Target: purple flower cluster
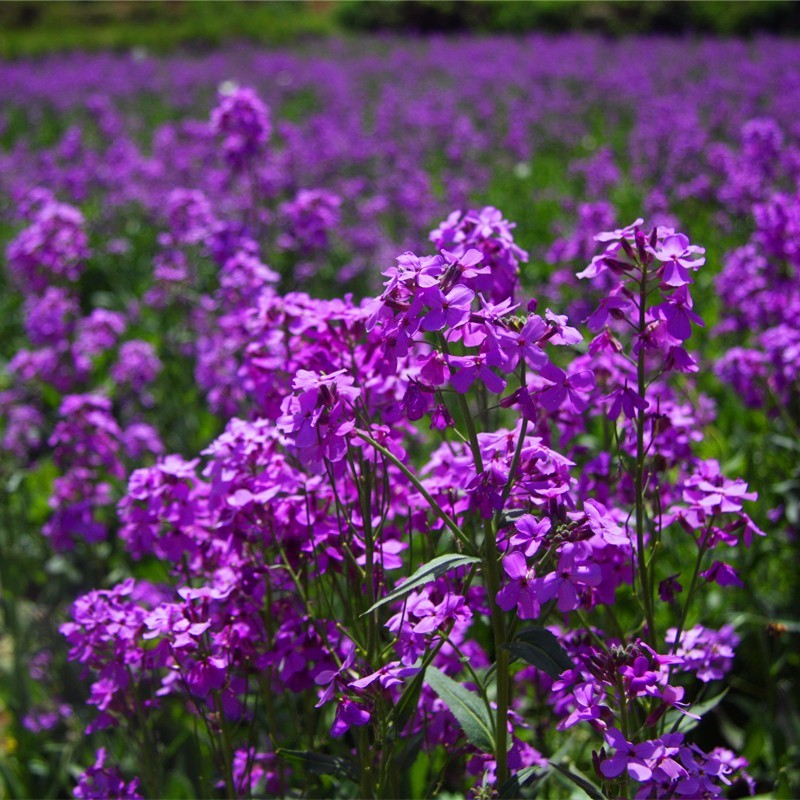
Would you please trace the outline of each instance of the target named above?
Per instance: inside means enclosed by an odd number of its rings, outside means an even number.
[[[691,309],[690,276],[703,262],[701,250],[673,230],[632,227],[597,236],[605,248],[584,275],[615,280],[588,323],[596,335],[583,355],[557,356],[582,342],[579,332],[553,311],[520,313],[511,296],[489,299],[516,286],[510,258],[517,250],[507,226],[476,239],[474,219],[503,220],[494,209],[448,219],[451,232],[469,218],[468,241],[482,245],[425,256],[405,252],[387,272],[384,291],[372,301],[318,301],[298,293],[280,296],[269,281],[260,283],[252,306],[227,283],[222,327],[236,314],[244,352],[235,376],[247,392],[252,419],[234,418],[199,461],[171,455],[133,473],[119,508],[122,540],[134,559],[157,558],[170,568],[170,585],[156,589],[133,581],[79,598],[63,631],[91,676],[90,702],[100,713],[89,729],[123,725],[135,713],[153,714],[171,698],[182,698],[191,712],[230,732],[254,719],[251,698],[267,675],[269,698],[313,694],[335,740],[365,727],[381,737],[379,719],[405,697],[426,663],[451,681],[467,658],[473,672],[490,668],[493,658],[474,633],[483,618],[533,620],[601,612],[638,580],[639,553],[653,545],[623,509],[640,490],[631,474],[612,479],[602,457],[588,463],[580,481],[571,472],[583,455],[574,442],[598,419],[615,423],[623,457],[636,458],[635,425],[641,424],[642,447],[657,448],[661,464],[642,462],[648,478],[643,502],[659,502],[655,536],[692,534],[699,564],[708,552],[760,533],[742,509],[755,496],[742,481],[725,479],[716,464],[692,456],[694,415],[673,395],[667,373],[692,374],[695,361],[683,347],[699,319]],[[580,666],[551,683],[549,701],[564,731],[584,720],[604,734],[610,754],[597,756],[601,777],[611,781],[624,772],[643,785],[642,796],[698,791],[713,797],[734,771],[726,759],[700,751],[677,732],[631,741],[620,728],[639,712],[652,732],[672,713],[692,715],[684,687],[670,682],[673,675],[692,672],[702,681],[721,679],[729,668],[737,636],[730,630],[670,629],[661,655],[648,617],[648,638],[596,646],[605,634],[579,625],[563,641]],[[474,553],[474,525],[493,531],[492,557],[500,560],[503,575],[496,579],[461,566],[394,599],[374,634],[348,626],[342,587],[358,587],[352,610],[367,616],[409,560],[408,552],[434,533]],[[118,472],[119,432],[106,417],[98,418],[91,439],[73,432],[87,415],[108,415],[109,405],[80,399],[54,435],[55,457],[66,467]],[[461,746],[460,718],[432,683],[422,690],[403,723],[404,736],[423,734],[433,743]],[[510,749],[504,768],[478,747],[471,765],[484,780],[498,779],[497,770],[542,764],[525,719],[525,691],[506,708]],[[248,762],[245,744],[236,759],[217,763],[230,788],[264,780],[274,787],[286,786],[266,742]],[[449,434],[490,404],[518,417],[514,427],[469,432],[463,440]],[[718,560],[691,581],[731,585],[737,574]],[[415,468],[408,452],[424,445],[419,420],[442,442],[427,449],[427,461]],[[624,357],[626,340],[634,361],[653,376],[644,393]],[[240,254],[227,259],[226,270],[251,258]],[[672,602],[681,587],[666,576]],[[554,448],[554,425],[561,426],[560,449]],[[383,647],[361,635],[387,637]],[[650,575],[644,590],[652,592],[657,576]],[[525,670],[512,679],[522,689]]]
[[[740,394],[748,405],[756,407],[766,406],[777,414],[777,407],[789,407],[797,400],[800,377],[800,327],[797,322],[800,309],[800,250],[797,245],[800,234],[800,194],[775,191],[753,206],[751,211],[755,229],[748,243],[730,253],[716,283],[726,310],[719,328],[721,333],[738,334],[738,342],[746,335],[745,346],[732,346],[717,364],[717,373]]]
[[[240,170],[244,168],[262,152],[268,140],[271,130],[267,108],[252,89],[238,87],[227,93],[221,95],[220,102],[215,108],[211,117],[211,127],[214,132],[223,136],[222,147],[226,159],[233,169]]]
[[[73,283],[79,278],[89,253],[84,218],[78,209],[70,205],[58,202],[53,198],[42,197],[29,211],[30,224],[8,245],[6,256],[9,271],[21,291],[28,293],[42,293],[50,287],[62,282]]]
[[[81,800],[142,800],[142,796],[139,792],[139,780],[135,778],[127,784],[117,768],[104,766],[108,755],[104,747],[97,751],[95,763],[80,776],[78,783],[74,790],[73,796]]]
[[[717,412],[702,380],[702,356],[688,345],[698,327],[706,258],[671,214],[676,199],[701,197],[720,205],[719,228],[752,211],[751,240],[729,255],[718,288],[726,310],[715,332],[740,342],[716,367],[751,405],[794,402],[797,386],[797,237],[800,158],[783,131],[790,114],[772,98],[768,118],[745,121],[767,103],[748,81],[737,87],[738,104],[721,117],[697,86],[687,88],[686,112],[675,121],[661,65],[670,43],[654,41],[633,79],[612,61],[617,45],[538,41],[544,49],[533,58],[517,41],[507,46],[521,60],[512,71],[479,43],[439,42],[414,60],[398,45],[339,65],[282,53],[219,57],[231,75],[274,76],[264,94],[224,83],[210,119],[170,121],[148,131],[146,148],[120,103],[135,85],[198,92],[209,74],[202,59],[179,80],[150,59],[125,81],[114,78],[121,62],[104,55],[109,96],[75,94],[89,122],[69,129],[41,159],[18,142],[0,156],[0,194],[15,198],[19,228],[6,249],[7,274],[19,293],[20,326],[0,398],[3,453],[50,488],[46,541],[72,566],[95,551],[114,554],[106,584],[83,582],[61,631],[86,688],[89,718],[54,699],[25,716],[29,732],[71,724],[134,749],[141,776],[127,783],[101,748],[73,791],[80,798],[160,794],[158,731],[178,728],[208,760],[209,785],[230,796],[307,794],[306,768],[357,782],[362,796],[400,794],[409,766],[428,758],[431,793],[450,780],[454,791],[493,792],[526,767],[544,781],[553,773],[547,758],[566,742],[612,797],[715,797],[746,772],[747,761],[720,747],[704,753],[689,737],[699,713],[696,685],[726,680],[741,634],[702,604],[703,594],[727,598],[743,583],[737,552],[765,534],[749,515],[758,496],[743,479],[727,477],[705,438]],[[491,178],[486,156],[494,147],[510,177],[526,180],[534,135],[559,141],[579,157],[564,176],[584,189],[545,260],[560,267],[529,296],[536,261],[519,245],[516,225],[475,193]],[[593,144],[571,87],[579,73],[558,55],[575,51],[596,67],[610,117],[635,107],[627,170],[613,148]],[[612,198],[629,176],[641,182],[652,223],[619,227]],[[404,81],[381,83],[377,98],[351,108],[352,88],[405,71],[453,90],[422,93]],[[300,289],[303,278],[357,279],[364,293],[321,299]],[[324,77],[327,92],[317,113],[292,123],[283,111]],[[105,291],[106,262],[135,276]],[[30,79],[6,65],[2,98]],[[195,418],[202,444],[187,444],[175,431]],[[705,51],[690,52],[687,63],[704,75],[713,65]],[[753,44],[768,63],[784,63],[786,51]],[[62,105],[50,86],[34,85],[31,97]],[[435,181],[424,163],[435,156],[444,161]],[[144,276],[135,254],[149,236]],[[486,65],[464,83],[464,63]],[[400,125],[409,131],[408,144],[389,136]],[[580,746],[595,735],[593,764]],[[501,75],[509,94],[488,92]],[[426,238],[420,233],[454,207]]]

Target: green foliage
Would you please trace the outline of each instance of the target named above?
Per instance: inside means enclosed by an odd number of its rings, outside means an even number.
[[[552,768],[556,770],[557,774],[563,776],[568,781],[578,787],[582,791],[584,795],[594,800],[606,800],[606,797],[600,789],[583,775],[576,771],[574,767],[570,768],[552,761],[550,763]]]
[[[317,775],[330,775],[358,782],[360,771],[358,764],[349,759],[306,751],[289,750],[279,749],[277,753],[280,757],[303,768]]]
[[[426,682],[442,700],[455,717],[470,742],[483,751],[491,753],[494,748],[494,733],[489,708],[476,693],[470,691],[437,669],[430,666],[426,672]]]
[[[725,35],[747,35],[760,31],[797,34],[800,30],[800,8],[797,4],[773,0],[734,2],[719,0],[709,2],[666,0],[617,0],[577,0],[571,3],[560,0],[538,0],[534,2],[516,2],[512,0],[472,0],[468,2],[452,2],[393,0],[378,3],[373,0],[346,0],[337,7],[337,18],[345,29],[365,31],[389,30],[393,31],[515,33],[537,30],[550,32],[587,31],[618,35],[641,33],[673,34],[691,32]]]
[[[575,666],[559,643],[555,635],[545,628],[537,627],[531,627],[517,633],[513,641],[507,644],[507,648],[513,657],[518,658],[536,667],[555,679],[565,670],[571,669]]]
[[[405,596],[415,589],[433,581],[450,571],[458,567],[480,562],[480,558],[459,554],[445,554],[434,559],[428,563],[423,565],[398,588],[377,602],[364,613],[367,614],[384,605]]]
[[[296,3],[279,0],[275,2],[246,2],[242,0],[154,3],[69,0],[65,2],[27,2],[0,3],[0,57],[11,58],[40,55],[67,50],[86,50],[143,48],[157,52],[169,51],[178,47],[211,48],[230,40],[245,40],[265,44],[281,44],[332,33],[335,25],[329,2]]]

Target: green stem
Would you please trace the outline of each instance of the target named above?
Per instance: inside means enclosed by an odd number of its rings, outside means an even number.
[[[496,597],[499,590],[500,577],[495,543],[494,539],[485,541],[484,565],[487,591],[490,606],[491,622],[495,651],[497,693],[496,691],[495,750],[497,784],[501,787],[508,779],[507,736],[507,720],[510,697],[509,652],[502,646],[506,643],[505,614],[496,603]]]
[[[233,778],[233,746],[230,731],[224,709],[222,705],[221,698],[219,690],[214,690],[213,694],[215,706],[219,722],[220,730],[222,734],[222,753],[224,768],[224,779],[228,796],[232,798],[236,796],[234,779]]]
[[[697,588],[702,561],[708,549],[706,542],[711,525],[711,521],[709,524],[703,536],[702,544],[699,545],[698,553],[691,580],[682,612],[679,624],[677,628],[675,642],[672,649],[672,654],[676,653],[680,643],[680,638],[685,628],[691,603]]]
[[[636,425],[637,445],[634,481],[635,485],[635,508],[638,570],[643,607],[647,625],[646,639],[652,647],[656,639],[654,613],[644,538],[645,514],[644,480],[645,466],[645,451],[644,438],[646,421],[645,408],[639,408],[637,416]],[[644,333],[646,325],[647,267],[643,264],[641,270],[639,305],[639,320],[638,331],[640,335]],[[646,393],[645,348],[641,342],[637,363],[637,391],[640,398],[644,401]]]
[[[507,722],[510,699],[510,655],[504,646],[506,642],[505,612],[497,606],[495,599],[500,589],[500,574],[497,551],[497,530],[494,520],[484,520],[484,540],[482,550],[482,559],[489,601],[496,662],[496,687],[495,748],[496,772],[498,785],[502,786],[508,779],[507,736]],[[465,395],[458,394],[458,402],[465,422],[476,473],[481,474],[484,469],[477,432]],[[511,484],[512,478],[510,474],[507,489]],[[442,345],[446,352],[446,342]]]
[[[464,547],[469,554],[475,555],[475,548],[467,536],[429,493],[408,467],[386,448],[381,445],[366,432],[356,429],[355,434],[369,444],[400,470],[425,499],[432,509],[454,536]]]

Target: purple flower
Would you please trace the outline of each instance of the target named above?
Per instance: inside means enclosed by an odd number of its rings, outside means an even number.
[[[582,721],[587,721],[596,729],[604,732],[607,728],[606,720],[612,716],[611,711],[603,702],[606,698],[606,692],[594,682],[588,682],[576,686],[572,692],[575,704],[574,710],[564,719],[557,724],[557,730],[564,730]]]
[[[736,586],[740,588],[744,588],[744,584],[739,577],[735,570],[729,565],[716,559],[710,568],[700,573],[700,577],[710,582],[714,582],[721,586]]]
[[[603,760],[600,765],[600,770],[606,778],[616,778],[626,770],[633,779],[642,782],[649,780],[654,772],[648,764],[656,749],[656,745],[650,741],[635,745],[627,741],[618,730],[611,728],[605,732],[605,738],[607,742],[615,751],[612,756]]]
[[[105,766],[107,755],[105,748],[100,748],[96,753],[96,760],[94,765],[81,774],[73,791],[73,797],[83,800],[142,800],[142,796],[138,791],[140,781],[136,778],[126,784],[118,769]]]
[[[149,384],[153,382],[161,370],[162,365],[150,343],[138,340],[131,340],[121,344],[118,361],[111,368],[111,376],[118,383],[129,386],[134,392],[139,393]]]
[[[680,341],[684,341],[691,337],[691,322],[703,327],[703,320],[692,310],[693,304],[692,299],[686,286],[680,286],[666,302],[653,309],[658,312],[659,316],[666,321],[667,330],[669,334]]]
[[[527,557],[532,557],[539,549],[546,535],[551,530],[551,522],[549,518],[545,517],[537,520],[532,514],[525,514],[517,520],[514,525],[516,532],[510,539],[510,544],[516,548],[520,548],[522,553]]]
[[[241,169],[263,150],[269,137],[271,129],[267,108],[253,90],[248,88],[236,88],[228,94],[221,95],[218,105],[213,111],[211,117],[211,125],[213,132],[224,135],[223,148],[226,159],[233,169]]]
[[[17,284],[26,292],[43,293],[52,282],[64,280],[73,283],[77,281],[84,268],[84,263],[89,253],[84,217],[78,209],[66,204],[51,201],[44,204],[36,214],[33,224],[23,230],[7,247],[8,270]]]
[[[586,399],[582,396],[590,392],[595,386],[594,374],[588,370],[569,375],[563,370],[550,363],[540,369],[540,375],[552,385],[540,391],[538,396],[541,403],[547,410],[553,412],[559,409],[565,402],[570,410],[574,413],[580,413],[585,410],[587,403]]]
[[[637,392],[625,385],[624,387],[618,388],[608,395],[605,399],[610,402],[607,415],[609,419],[617,419],[621,413],[624,413],[625,417],[629,419],[635,419],[639,410],[646,410],[649,406],[649,402],[640,396]]]
[[[598,307],[586,321],[587,327],[594,332],[600,331],[607,323],[609,315],[618,319],[623,317],[632,307],[632,303],[630,299],[623,295],[613,295],[602,298]]]
[[[717,631],[697,625],[681,633],[680,643],[676,646],[675,639],[678,631],[674,628],[668,629],[665,638],[666,643],[672,645],[676,655],[681,659],[676,668],[681,671],[694,672],[699,680],[706,682],[722,679],[732,666],[735,650],[740,641],[732,625],[725,625]]]
[[[371,718],[370,712],[363,706],[357,702],[347,697],[342,696],[338,701],[334,721],[330,730],[331,735],[335,737],[339,737],[343,735],[353,726],[362,726],[368,724]]]
[[[607,508],[601,503],[593,499],[585,499],[584,504],[584,511],[589,527],[593,533],[605,543],[615,546],[626,546],[630,544],[629,537],[611,516]]]
[[[580,604],[579,592],[588,587],[595,587],[600,584],[602,577],[600,566],[588,560],[588,550],[584,545],[568,543],[562,547],[557,570],[536,581],[536,597],[540,603],[544,603],[557,596],[558,600],[558,609],[563,613],[576,609]]]
[[[445,274],[445,279],[449,283],[454,283],[460,280],[475,278],[477,276],[490,273],[490,268],[487,264],[481,267],[477,267],[484,259],[483,253],[473,248],[460,255],[444,249],[441,252],[449,266]],[[449,274],[453,276],[448,278]]]
[[[446,327],[455,328],[464,324],[469,320],[472,301],[475,295],[473,291],[461,285],[456,285],[445,296],[440,289],[426,293],[426,302],[431,310],[422,318],[421,329],[428,331],[441,331]]]
[[[459,369],[451,378],[451,382],[456,391],[462,394],[466,393],[477,379],[483,382],[487,389],[494,394],[499,394],[505,389],[506,381],[495,374],[490,367],[493,360],[491,354],[477,354],[463,357],[453,356],[448,358],[448,365]]]
[[[528,568],[525,557],[520,551],[514,551],[503,558],[503,568],[510,580],[497,594],[496,603],[501,609],[508,611],[516,607],[521,619],[535,619],[539,613],[539,605],[533,588],[534,570]]]
[[[528,318],[520,331],[501,331],[499,336],[500,340],[500,345],[507,358],[504,369],[508,371],[513,370],[522,358],[533,370],[539,370],[548,363],[546,356],[539,345],[549,328],[542,318],[532,314]]]
[[[668,286],[681,287],[692,282],[688,272],[689,269],[696,270],[706,262],[704,257],[691,260],[690,256],[706,252],[703,248],[689,244],[689,239],[682,232],[674,235],[667,236],[658,248],[652,251],[656,258],[664,264],[662,275],[663,282]]]

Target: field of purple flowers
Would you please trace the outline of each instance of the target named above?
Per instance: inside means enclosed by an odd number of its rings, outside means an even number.
[[[0,797],[670,798],[793,797],[800,791],[797,619],[800,486],[800,44],[790,40],[531,38],[336,39],[272,51],[239,48],[197,56],[70,55],[0,64],[0,416]]]

